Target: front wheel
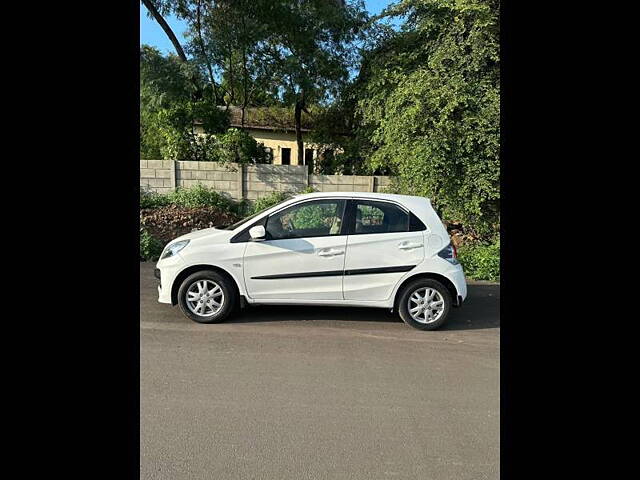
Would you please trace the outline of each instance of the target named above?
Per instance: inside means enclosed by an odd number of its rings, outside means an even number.
[[[178,302],[181,310],[188,318],[199,323],[216,323],[224,321],[231,313],[236,302],[236,294],[235,290],[228,280],[216,272],[212,271],[199,271],[187,277],[182,283],[178,292]]]
[[[404,322],[413,327],[420,330],[434,330],[443,325],[447,318],[451,308],[452,302],[451,295],[447,288],[438,281],[431,279],[418,279],[405,287],[400,297],[399,304],[399,315]]]

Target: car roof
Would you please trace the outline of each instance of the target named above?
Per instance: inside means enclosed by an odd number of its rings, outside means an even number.
[[[429,201],[429,199],[425,197],[406,195],[371,192],[355,192],[357,191],[347,192],[342,191],[340,192],[318,192],[294,195],[294,198],[298,199],[320,197],[325,197],[329,196],[334,197],[347,197],[352,198],[354,197],[387,200],[395,201],[399,203],[421,201],[419,202]]]
[[[429,199],[425,197],[406,195],[372,192],[318,192],[296,195],[291,199],[297,201],[305,199],[322,198],[332,197],[335,198],[345,197],[343,198],[358,198],[374,200],[385,200],[399,203],[409,210],[417,214],[421,213],[426,209],[431,210],[431,203]]]

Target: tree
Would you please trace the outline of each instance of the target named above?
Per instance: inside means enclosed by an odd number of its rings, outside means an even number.
[[[500,117],[499,86],[499,0],[402,0],[383,13],[387,17],[405,17],[406,21],[399,32],[388,36],[366,55],[360,75],[361,91],[359,95],[358,108],[363,124],[371,133],[372,153],[369,160],[371,168],[387,167],[397,176],[399,192],[428,196],[441,215],[448,219],[462,221],[469,233],[485,238],[496,231],[499,220],[499,126]]]
[[[217,105],[240,104],[243,113],[242,120],[243,126],[247,106],[254,104],[280,104],[293,106],[298,147],[298,163],[303,164],[302,112],[309,113],[308,105],[325,102],[336,96],[340,88],[349,79],[349,67],[354,63],[358,53],[354,43],[367,19],[362,0],[354,0],[348,4],[341,1],[313,0],[152,0],[159,14],[173,13],[188,22],[187,42],[184,50],[192,57],[189,61],[198,67],[210,86],[212,101]]]
[[[275,0],[270,3],[263,20],[269,25],[267,38],[259,47],[258,52],[280,81],[281,97],[285,104],[294,106],[295,127],[298,150],[298,163],[302,165],[304,152],[301,125],[303,112],[309,113],[308,106],[314,103],[323,103],[337,96],[341,87],[347,83],[349,78],[349,67],[356,63],[358,53],[354,44],[367,20],[367,16],[362,0],[356,0],[343,6],[338,2],[323,0],[301,0],[295,1]]]
[[[270,103],[267,90],[273,90],[273,73],[264,67],[262,59],[258,56],[257,47],[268,34],[269,25],[264,20],[264,13],[270,2],[263,0],[206,1],[202,0],[192,0],[176,11],[181,17],[187,19],[189,24],[187,50],[191,55],[194,62],[198,64],[216,90],[216,102],[226,106],[239,105],[242,111],[242,125],[244,125],[246,107],[250,105],[263,102]]]
[[[162,14],[171,12],[171,8],[172,2],[164,0],[141,0],[147,9],[149,15],[157,21],[174,46],[179,59],[186,65],[189,63],[184,51],[176,36],[164,18]],[[201,99],[202,95],[200,84],[197,79],[195,72],[192,72],[190,77],[192,85],[194,87],[192,95],[194,100],[198,100]]]
[[[195,74],[190,65],[184,63],[175,55],[164,56],[155,48],[143,45],[140,50],[140,119],[141,139],[140,150],[141,158],[156,158],[202,160],[215,160],[215,148],[216,142],[206,137],[199,136],[196,131],[197,125],[204,130],[205,135],[221,134],[228,126],[227,114],[205,99],[193,100],[193,80],[203,83],[196,70]]]
[[[384,168],[373,168],[367,160],[372,155],[371,132],[363,123],[357,107],[361,91],[358,79],[342,88],[339,96],[326,108],[314,108],[314,114],[313,129],[310,133],[309,138],[315,144],[318,151],[318,157],[314,166],[314,172],[324,174],[364,175],[373,174],[387,174]]]
[[[141,158],[154,159],[162,158],[162,150],[166,143],[158,118],[159,112],[176,104],[190,101],[193,89],[188,66],[175,55],[163,56],[157,49],[143,44],[140,48],[140,152]]]

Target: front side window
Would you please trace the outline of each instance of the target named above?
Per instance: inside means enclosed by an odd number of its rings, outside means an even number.
[[[409,230],[409,214],[397,206],[393,204],[385,202],[365,201],[357,201],[355,211],[355,219],[354,234],[361,234],[385,233],[400,232],[405,232]]]
[[[273,240],[295,238],[340,235],[345,200],[319,200],[292,206],[269,217],[266,227],[267,238]]]

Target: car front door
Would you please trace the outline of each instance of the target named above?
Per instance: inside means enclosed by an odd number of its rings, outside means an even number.
[[[244,255],[243,264],[245,284],[249,296],[254,299],[311,300],[342,300],[342,284],[347,236],[343,221],[346,199],[319,199],[306,201],[285,208],[270,215],[265,224],[266,236],[265,240],[249,241]]]
[[[343,290],[344,298],[350,300],[365,300],[378,301],[388,299],[399,279],[424,259],[424,239],[423,230],[427,228],[406,210],[393,202],[352,199],[349,206],[349,232],[345,262],[345,274],[343,278]]]

